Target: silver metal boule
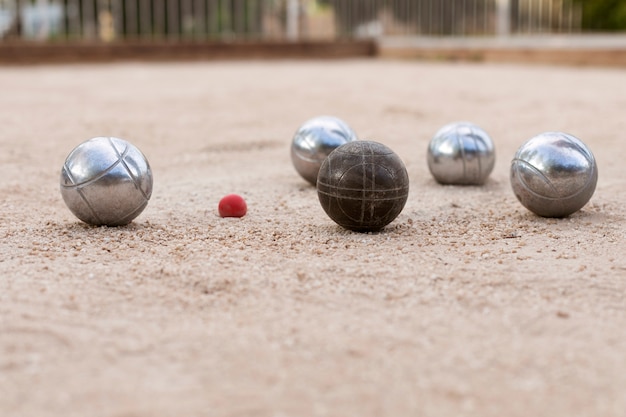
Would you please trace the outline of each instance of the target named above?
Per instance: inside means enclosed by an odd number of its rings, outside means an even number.
[[[519,201],[528,209],[538,215],[545,217],[565,217],[581,209],[591,198],[595,190],[598,177],[598,168],[593,154],[583,142],[574,136],[560,132],[546,132],[532,138],[522,145],[516,153],[511,163],[510,178],[513,191]]]
[[[71,151],[67,157],[61,171],[60,188],[63,199],[70,211],[81,220],[92,225],[118,226],[128,224],[142,212],[147,205],[152,193],[153,180],[152,171],[146,158],[135,146],[124,140],[112,137],[97,137],[84,142]]]
[[[427,161],[429,169],[436,181],[442,184],[467,185],[483,185],[494,168],[495,160],[495,151],[493,142],[490,137],[483,129],[469,122],[455,122],[444,126],[434,135],[429,144],[427,154]]]
[[[338,118],[331,116],[318,116],[307,121],[297,130],[293,138],[291,148],[291,156],[292,162],[296,170],[305,180],[314,185],[316,184],[318,174],[321,164],[332,151],[338,147],[346,143],[357,140],[357,136],[351,128],[345,122]]]

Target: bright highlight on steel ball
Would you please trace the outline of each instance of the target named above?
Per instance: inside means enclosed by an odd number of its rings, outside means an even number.
[[[345,122],[338,118],[330,116],[319,116],[305,122],[296,132],[293,138],[291,148],[291,156],[292,162],[296,170],[305,180],[314,185],[316,184],[318,174],[321,164],[332,151],[338,147],[346,143],[357,140],[357,136],[354,132]]]
[[[427,161],[429,169],[436,181],[442,184],[459,185],[483,185],[494,168],[495,160],[495,151],[493,142],[490,137],[483,129],[469,122],[455,122],[442,127],[434,136],[429,143],[427,155]]]
[[[60,188],[63,199],[70,211],[83,222],[93,225],[119,226],[128,224],[144,210],[151,196],[153,183],[152,171],[144,155],[133,145],[122,139],[111,137],[97,137],[81,143],[68,155],[61,171]]]
[[[595,190],[598,177],[598,170],[594,156],[587,146],[578,138],[562,132],[546,132],[530,139],[519,148],[514,157],[511,164],[510,177],[512,188],[517,198],[525,207],[539,216],[548,217],[565,217],[581,209],[591,198]]]
[[[317,192],[321,206],[331,219],[344,228],[359,232],[378,231],[393,221],[402,211],[408,198],[409,178],[404,163],[392,150],[377,142],[360,140],[347,143],[337,148],[322,162],[317,181]]]

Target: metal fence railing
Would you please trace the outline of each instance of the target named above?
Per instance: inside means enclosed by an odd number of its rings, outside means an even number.
[[[0,0],[0,36],[31,39],[70,40],[98,40],[106,42],[115,40],[186,39],[203,39],[240,37],[253,38],[273,36],[282,36],[283,30],[280,20],[281,12],[276,1],[266,0],[33,0]]]
[[[268,39],[296,39],[394,36],[463,36],[526,33],[567,33],[581,31],[581,14],[579,5],[571,0],[0,0],[0,39],[45,40],[56,41],[79,40],[104,42],[130,40],[153,40]]]
[[[345,1],[339,0],[328,0],[334,7],[338,30],[345,35],[389,35],[460,36],[553,33],[566,33],[579,32],[581,28],[581,17],[580,5],[570,0],[382,0]]]

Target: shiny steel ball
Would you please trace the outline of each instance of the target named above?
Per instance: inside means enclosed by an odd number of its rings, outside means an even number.
[[[391,149],[377,142],[360,140],[342,145],[332,152],[322,163],[317,180],[317,191],[319,200],[324,210],[331,219],[344,228],[358,232],[377,231],[383,228],[395,219],[401,212],[408,198],[409,182],[407,171],[403,162]]]
[[[64,202],[73,214],[83,222],[94,225],[118,226],[128,224],[142,212],[147,205],[152,193],[153,178],[150,166],[144,155],[133,145],[122,139],[111,137],[97,137],[84,142],[71,151],[67,157],[61,171],[60,188]]]
[[[315,186],[317,177],[321,164],[332,151],[338,147],[346,143],[357,140],[357,136],[354,132],[345,122],[338,118],[330,116],[319,116],[305,122],[296,132],[293,138],[291,148],[291,159],[296,171],[306,180]]]
[[[427,154],[427,161],[429,169],[436,181],[442,184],[465,185],[483,185],[494,168],[495,161],[495,151],[493,142],[488,134],[481,128],[471,123],[465,122],[456,122],[444,126],[434,135],[429,144]]]
[[[522,205],[539,216],[548,217],[565,217],[581,209],[590,199],[595,191],[598,175],[597,165],[593,154],[585,144],[574,136],[559,132],[546,132],[530,139],[519,148],[512,160],[510,174],[511,183],[514,193]]]

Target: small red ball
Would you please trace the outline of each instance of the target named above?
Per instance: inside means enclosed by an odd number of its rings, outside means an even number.
[[[243,217],[247,212],[247,205],[244,199],[240,196],[236,194],[230,194],[223,197],[220,201],[218,207],[219,215],[222,217]]]

